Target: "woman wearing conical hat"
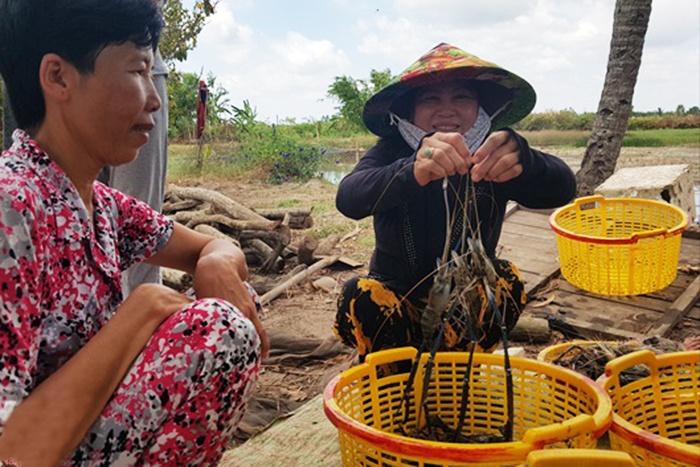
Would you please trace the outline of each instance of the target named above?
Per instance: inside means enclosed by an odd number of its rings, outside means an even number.
[[[480,243],[499,277],[490,282],[500,312],[504,314],[508,331],[514,327],[526,300],[523,281],[515,265],[495,256],[507,202],[512,200],[528,208],[554,208],[568,203],[576,194],[575,178],[568,166],[558,158],[531,148],[525,139],[508,127],[528,115],[535,103],[535,92],[527,82],[515,74],[448,44],[438,44],[366,102],[363,118],[368,129],[381,138],[340,183],[336,200],[337,208],[348,217],[358,220],[373,215],[376,242],[368,276],[351,278],[344,286],[340,296],[334,331],[344,343],[357,348],[361,361],[369,352],[408,345],[419,346],[423,339],[420,320],[438,271],[445,271],[452,251],[461,252],[466,247],[478,248]],[[501,339],[500,324],[488,305],[487,293],[481,286],[471,311],[457,309],[446,325],[444,349],[465,350],[476,340],[479,350],[493,350]]]

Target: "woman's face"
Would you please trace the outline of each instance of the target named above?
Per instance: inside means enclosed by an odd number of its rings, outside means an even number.
[[[472,127],[476,120],[478,109],[478,101],[476,91],[463,81],[446,81],[437,83],[425,87],[419,90],[415,98],[414,117],[414,124],[425,131],[432,132],[453,132],[464,133]]]
[[[118,165],[133,161],[141,147],[147,142],[154,123],[152,113],[158,110],[161,104],[152,80],[153,53],[151,49],[138,47],[134,43],[128,42],[120,45],[109,45],[97,57],[93,73],[82,75],[80,79],[79,92],[75,93],[75,104],[71,107],[73,115],[70,121],[75,126],[69,129],[89,151],[99,165]]]

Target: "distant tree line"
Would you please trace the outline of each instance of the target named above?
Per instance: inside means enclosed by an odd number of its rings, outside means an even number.
[[[517,130],[526,131],[557,130],[561,131],[572,130],[591,130],[596,116],[594,112],[577,113],[571,109],[556,111],[550,111],[531,114],[514,126]],[[684,111],[666,112],[662,111],[648,112],[632,112],[628,125],[628,130],[674,129],[700,128],[700,110],[697,106],[685,111],[682,105],[678,107]]]

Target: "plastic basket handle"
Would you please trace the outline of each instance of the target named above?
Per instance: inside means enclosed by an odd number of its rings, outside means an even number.
[[[632,235],[630,238],[633,242],[637,242],[640,239],[664,235],[664,236],[668,235],[669,229],[663,228],[659,228],[653,230]]]
[[[560,423],[528,429],[525,433],[522,440],[525,444],[538,445],[548,444],[561,441],[563,437],[570,439],[593,431],[597,428],[595,416],[587,414],[581,414]]]
[[[636,365],[643,364],[649,367],[651,373],[654,374],[657,370],[657,362],[656,355],[650,350],[640,350],[614,359],[606,364],[605,369],[605,377],[610,378],[613,374],[618,375],[623,371]]]
[[[417,354],[417,350],[412,347],[402,347],[404,348],[399,348],[384,350],[374,353],[370,353],[366,358],[365,362],[371,366],[377,366],[388,363],[391,363],[404,360],[413,360]]]
[[[601,195],[593,195],[589,196],[581,197],[575,199],[573,203],[576,208],[580,210],[580,206],[584,204],[595,203],[605,203],[605,198]]]

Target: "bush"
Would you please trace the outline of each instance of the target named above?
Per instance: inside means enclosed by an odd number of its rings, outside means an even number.
[[[656,116],[633,116],[629,119],[628,126],[628,130],[645,130],[668,129],[687,129],[700,127],[700,115],[677,115],[665,114]]]
[[[530,131],[553,130],[560,131],[583,130],[591,130],[596,115],[592,113],[587,113],[579,114],[572,110],[562,110],[557,112],[551,111],[531,114],[515,125],[514,128],[520,131]]]
[[[242,157],[241,163],[248,168],[254,168],[264,175],[269,183],[280,183],[291,180],[306,181],[315,176],[318,172],[319,167],[326,150],[318,145],[301,143],[289,136],[280,134],[274,126],[270,127],[264,124],[258,124],[248,132],[241,135],[240,150]]]

